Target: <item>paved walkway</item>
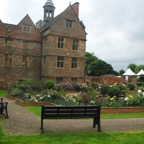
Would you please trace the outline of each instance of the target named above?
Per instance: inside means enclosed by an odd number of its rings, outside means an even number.
[[[9,135],[24,135],[39,134],[40,132],[40,117],[39,117],[35,115],[31,112],[27,110],[23,107],[18,105],[13,101],[6,98],[3,100],[9,102],[8,107],[8,111],[9,117],[10,118],[6,119],[1,115],[0,116],[0,121],[1,119],[4,123],[3,127]],[[89,132],[97,132],[96,129],[97,128],[92,128],[93,119],[82,119],[78,120],[72,119],[66,119],[64,120],[44,120],[44,132],[47,133],[70,133]],[[132,118],[130,119],[102,119],[101,122],[102,132],[123,131],[144,131],[144,118]]]

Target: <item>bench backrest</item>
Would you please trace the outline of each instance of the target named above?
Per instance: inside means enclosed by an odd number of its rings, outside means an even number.
[[[100,111],[101,107],[100,105],[98,106],[46,106],[42,105],[41,113],[41,117],[42,119],[49,118],[100,118]]]

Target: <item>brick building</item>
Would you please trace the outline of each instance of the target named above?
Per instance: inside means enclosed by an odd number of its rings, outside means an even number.
[[[80,83],[84,81],[85,56],[86,42],[86,36],[85,27],[79,19],[79,3],[77,2],[72,5],[71,4],[61,13],[54,18],[54,13],[55,7],[52,0],[48,0],[43,7],[44,11],[44,16],[43,20],[39,20],[35,25],[28,14],[21,20],[19,24],[15,25],[4,23],[0,20],[0,90],[5,86],[2,85],[10,85],[19,80],[34,79],[38,80],[43,79],[53,80],[55,83],[76,81]]]

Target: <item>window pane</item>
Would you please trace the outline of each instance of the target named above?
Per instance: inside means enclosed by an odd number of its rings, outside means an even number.
[[[77,58],[72,58],[72,66],[71,67],[73,68],[77,68]]]
[[[23,32],[31,32],[31,26],[25,25],[24,24],[22,28]]]
[[[71,78],[71,81],[75,83],[77,82],[77,78]]]
[[[60,56],[58,56],[57,59],[57,67],[64,67],[64,57]]]
[[[73,50],[78,50],[78,48],[79,40],[74,39],[73,42]]]
[[[66,27],[72,27],[73,21],[71,20],[66,20]]]
[[[61,77],[57,77],[56,82],[57,80],[57,84],[61,84],[59,83],[63,82],[63,78]]]
[[[58,48],[64,48],[64,38],[60,38],[59,36],[58,41]]]

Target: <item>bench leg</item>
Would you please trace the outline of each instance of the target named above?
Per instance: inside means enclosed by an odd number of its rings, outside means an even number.
[[[96,131],[101,132],[101,127],[100,120],[96,118],[94,118],[93,121],[93,128],[95,128],[97,124],[97,126],[98,130]]]
[[[40,127],[41,132],[39,133],[44,134],[43,121],[43,119],[41,119],[41,129]]]
[[[97,127],[96,126],[96,119],[94,117],[93,122],[93,128]]]
[[[101,132],[101,127],[100,122],[97,124],[98,130],[96,131]]]
[[[41,130],[40,134],[44,134],[44,128],[40,128]]]
[[[5,118],[9,118],[8,113],[6,108],[5,110],[5,114],[6,112]]]

